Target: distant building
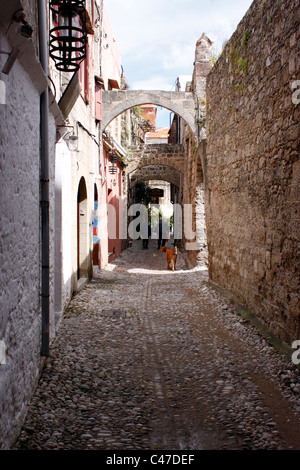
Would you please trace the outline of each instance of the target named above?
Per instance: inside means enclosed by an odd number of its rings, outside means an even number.
[[[147,132],[145,136],[145,142],[149,144],[163,144],[168,143],[168,138],[170,127],[165,127],[167,128],[160,128],[155,130],[151,132]]]
[[[155,130],[156,125],[157,107],[151,104],[143,104],[145,105],[141,105],[140,108],[141,115],[144,120],[148,120]]]

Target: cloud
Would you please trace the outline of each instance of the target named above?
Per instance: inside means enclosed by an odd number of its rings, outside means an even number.
[[[145,79],[134,81],[133,82],[131,88],[135,90],[162,90],[171,91],[172,88],[174,84],[174,80],[173,82],[167,79],[166,78],[165,76],[161,75],[156,75],[152,76],[151,74],[151,77]]]
[[[172,0],[172,3],[168,0],[125,0],[103,0],[110,23],[121,54],[123,67],[130,87],[150,89],[164,89],[169,90],[179,74],[192,74],[196,42],[204,32],[214,41],[214,55],[218,55],[222,48],[224,41],[230,38],[237,25],[250,6],[253,0]]]
[[[192,70],[195,53],[195,44],[194,42],[190,44],[184,43],[176,43],[172,44],[168,50],[168,54],[164,53],[163,62],[163,66],[165,70],[177,70],[179,74],[181,70],[185,70],[190,69]]]
[[[223,43],[230,38],[242,18],[251,4],[253,0],[171,0],[151,0],[104,0],[104,4],[112,30],[121,54],[123,67],[130,89],[161,90],[169,91],[174,90],[175,81],[179,75],[192,75],[196,43],[203,33],[207,34],[214,43],[213,55],[217,56],[222,49]],[[159,108],[157,125],[163,127],[169,125],[170,117],[170,111]]]

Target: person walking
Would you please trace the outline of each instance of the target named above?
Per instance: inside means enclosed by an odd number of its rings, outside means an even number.
[[[162,220],[162,216],[159,216],[158,233],[159,231],[158,241],[158,245],[157,249],[159,249],[165,245],[167,237],[167,225],[163,219]]]
[[[148,249],[149,239],[149,238],[151,235],[151,227],[149,223],[145,223],[143,232],[142,241],[143,249]]]

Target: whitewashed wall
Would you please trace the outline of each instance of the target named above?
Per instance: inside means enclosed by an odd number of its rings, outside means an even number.
[[[42,363],[40,352],[41,344],[41,294],[40,197],[40,180],[39,176],[40,164],[39,139],[40,135],[40,92],[21,63],[17,60],[8,75],[0,73],[2,94],[0,103],[0,199],[1,203],[0,220],[0,303],[1,307],[0,318],[0,339],[5,346],[5,364],[0,365],[0,449],[9,448],[17,434],[26,410],[26,406],[36,384]],[[51,181],[54,182],[54,165],[53,152],[55,141],[55,127],[54,118],[50,116],[50,149],[51,154],[50,169]],[[51,182],[50,193],[51,201],[50,210],[50,219],[51,249],[53,249],[54,184]],[[11,47],[0,28],[0,50],[10,51]],[[52,256],[50,261],[51,299],[53,299],[53,261]],[[0,55],[0,71],[7,59],[7,55]],[[51,302],[50,313],[50,321],[53,325],[54,306]],[[26,61],[24,52],[22,62]]]
[[[70,242],[72,239],[72,214],[70,210],[72,203],[72,187],[71,164],[71,154],[68,148],[65,140],[61,139],[56,146],[55,181],[55,276],[55,306],[56,324],[60,321],[64,309],[71,297],[72,259],[72,246]]]

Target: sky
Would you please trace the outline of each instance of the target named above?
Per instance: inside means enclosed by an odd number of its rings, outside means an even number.
[[[104,0],[104,6],[108,15],[110,24],[121,55],[123,69],[130,89],[135,90],[143,89],[173,91],[178,75],[192,75],[196,42],[204,32],[214,43],[214,56],[217,57],[220,52],[225,41],[229,39],[254,0],[108,0]],[[158,107],[157,127],[164,127],[169,125],[171,112]]]

